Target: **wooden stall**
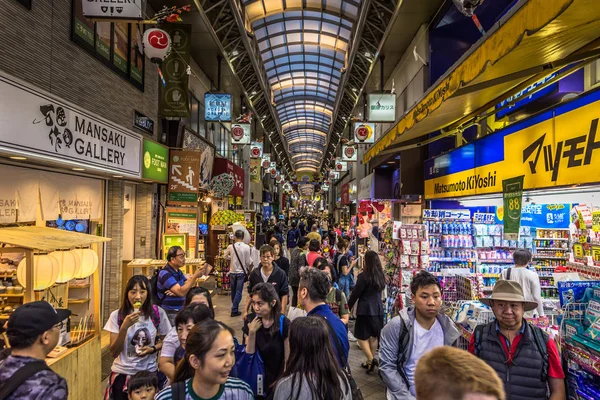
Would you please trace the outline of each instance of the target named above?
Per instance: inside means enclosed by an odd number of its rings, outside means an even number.
[[[0,293],[0,300],[7,306],[0,311],[0,324],[8,319],[12,310],[25,303],[40,300],[48,301],[56,308],[69,308],[72,312],[69,332],[65,332],[65,340],[49,356],[47,363],[55,371],[66,379],[69,387],[69,399],[77,400],[90,398],[90,393],[99,393],[101,384],[100,315],[100,263],[103,243],[111,240],[103,237],[44,227],[30,226],[0,228],[0,257],[5,253],[23,253],[24,257],[15,271],[5,273],[0,277],[16,283],[19,288],[18,293]],[[80,262],[77,277],[53,282],[39,291],[40,284],[36,281],[47,275],[39,259],[51,253],[56,261],[61,252],[80,252],[85,257],[92,256],[91,260],[85,260],[85,266],[89,269],[90,275],[83,277],[84,258],[78,258]],[[64,257],[60,262],[65,263],[59,267],[63,269],[66,264]]]

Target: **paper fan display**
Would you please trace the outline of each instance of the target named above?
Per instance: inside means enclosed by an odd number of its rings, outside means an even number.
[[[223,173],[212,178],[211,185],[211,190],[217,198],[218,197],[223,198],[227,196],[231,191],[234,187],[235,183],[234,178],[231,174]]]

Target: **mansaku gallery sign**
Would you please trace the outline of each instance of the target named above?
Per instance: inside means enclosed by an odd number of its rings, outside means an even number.
[[[518,123],[508,128],[464,146],[444,155],[425,161],[425,195],[428,199],[457,197],[502,192],[502,180],[515,176],[524,175],[523,189],[537,189],[600,182],[600,170],[597,166],[600,161],[600,132],[598,132],[598,122],[600,118],[600,92],[594,92],[551,110]]]
[[[91,114],[41,91],[23,85],[0,75],[0,147],[44,157],[71,162],[74,162],[112,172],[137,177],[141,177],[141,167],[140,156],[142,145],[142,137],[100,117]]]

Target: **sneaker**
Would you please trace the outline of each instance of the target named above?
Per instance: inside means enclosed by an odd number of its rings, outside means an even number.
[[[231,312],[231,316],[230,314],[231,317],[236,317],[241,315],[242,313],[238,311],[239,312]]]
[[[357,342],[357,338],[352,334],[353,333],[349,331],[348,334],[348,340],[352,342]]]

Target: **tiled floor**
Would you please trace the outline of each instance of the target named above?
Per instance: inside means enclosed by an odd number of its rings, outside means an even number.
[[[350,342],[350,354],[349,361],[353,376],[362,392],[363,396],[365,400],[385,400],[385,386],[376,372],[372,375],[367,375],[365,369],[361,368],[360,364],[366,360],[361,351],[356,344],[356,342]],[[241,331],[243,324],[242,317],[231,318],[230,313],[231,301],[230,296],[222,295],[215,295],[213,298],[213,303],[216,307],[215,312],[215,318],[231,327],[236,332],[236,336],[240,340],[242,335]],[[246,294],[244,290],[244,297],[241,304],[245,304]]]

